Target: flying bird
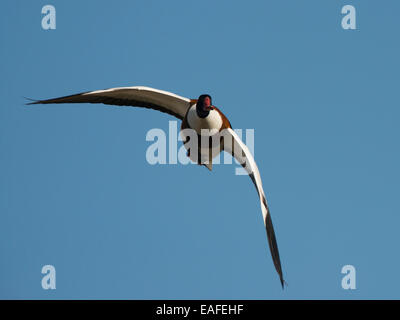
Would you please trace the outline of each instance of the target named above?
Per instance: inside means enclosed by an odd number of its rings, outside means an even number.
[[[180,134],[184,136],[184,144],[187,150],[187,155],[191,160],[212,170],[212,159],[223,151],[230,153],[246,170],[256,188],[259,197],[263,219],[266,230],[269,246],[275,268],[278,274],[283,289],[284,282],[278,247],[269,209],[264,192],[260,175],[258,168],[251,153],[232,128],[228,119],[218,108],[213,105],[211,96],[207,94],[200,95],[198,99],[189,99],[166,91],[140,86],[123,87],[92,91],[46,100],[35,100],[29,104],[92,103],[100,103],[108,105],[141,107],[160,111],[174,116],[182,121]],[[197,145],[193,144],[197,139]]]

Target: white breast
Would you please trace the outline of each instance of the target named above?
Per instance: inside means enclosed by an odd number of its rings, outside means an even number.
[[[217,133],[221,128],[223,123],[220,114],[215,110],[211,110],[209,114],[206,118],[202,118],[198,117],[196,110],[196,105],[193,105],[188,112],[187,119],[189,126],[193,129],[199,134],[211,135]],[[208,134],[207,131],[201,131],[203,129],[207,129],[211,131]]]

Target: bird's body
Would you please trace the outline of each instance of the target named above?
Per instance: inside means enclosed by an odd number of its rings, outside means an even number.
[[[185,146],[188,150],[188,157],[193,161],[204,165],[210,170],[212,170],[212,159],[216,157],[223,149],[223,145],[221,142],[221,133],[226,129],[231,128],[231,124],[224,114],[216,107],[214,106],[207,116],[203,118],[198,115],[196,111],[198,100],[191,100],[191,104],[181,124],[181,133]],[[189,148],[192,146],[187,144],[188,136],[184,136],[185,129],[192,129],[197,135],[197,153],[193,152]]]
[[[278,248],[270,214],[265,195],[262,186],[261,177],[257,166],[250,151],[233,130],[228,119],[217,107],[213,106],[210,95],[202,95],[197,99],[189,99],[169,92],[147,87],[124,87],[87,92],[59,98],[35,101],[29,104],[76,103],[100,103],[112,105],[142,107],[156,110],[170,114],[182,120],[181,129],[181,134],[190,159],[212,170],[212,159],[222,151],[229,152],[245,168],[256,188],[259,197],[264,224],[266,228],[269,245],[275,267],[279,275],[282,287],[284,283]]]
[[[203,129],[203,134],[207,134],[207,130],[219,132],[223,127],[223,120],[220,112],[216,110],[211,110],[208,116],[204,118],[198,117],[196,110],[196,104],[193,104],[188,110],[184,120],[190,128],[195,130],[200,136]]]

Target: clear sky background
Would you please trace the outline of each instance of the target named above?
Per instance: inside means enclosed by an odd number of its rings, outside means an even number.
[[[318,0],[292,1],[28,1],[6,0],[0,2],[0,75],[0,298],[56,299],[366,299],[400,298],[399,215],[400,148],[399,143],[400,1],[322,1]],[[98,105],[64,105],[26,106],[24,97],[44,99],[91,90],[134,85],[147,85],[194,99],[204,92],[213,95],[213,103],[227,115],[235,128],[255,129],[255,154],[272,214],[285,277],[289,287],[282,290],[270,256],[257,194],[249,178],[233,174],[235,165],[215,165],[213,173],[196,165],[149,165],[146,160],[146,133],[153,128],[168,130],[169,115],[149,110]],[[341,8],[347,4],[355,6],[357,13],[357,30],[343,30]],[[41,8],[47,4],[56,6],[57,30],[43,30]],[[48,263],[56,267],[56,290],[43,290],[41,268]],[[349,264],[356,268],[356,290],[341,289],[342,267]]]

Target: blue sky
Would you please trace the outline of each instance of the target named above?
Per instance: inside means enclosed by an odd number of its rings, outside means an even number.
[[[400,150],[398,84],[400,47],[399,38],[398,1],[203,1],[7,1],[1,1],[0,51],[1,95],[0,122],[0,298],[7,299],[398,299],[400,259],[398,253]],[[145,138],[149,129],[160,128],[167,132],[170,116],[154,111],[98,105],[53,105],[26,107],[24,97],[49,98],[90,90],[133,85],[147,85],[194,99],[206,91],[213,96],[213,103],[227,115],[235,128],[255,129],[255,154],[272,214],[284,272],[288,287],[282,290],[270,256],[257,195],[248,177],[234,175],[234,165],[218,165],[212,173],[195,165],[150,165],[144,156],[150,144]],[[349,3],[357,9],[357,30],[343,30],[341,8]],[[41,8],[47,4],[56,6],[57,30],[43,30]],[[56,268],[56,290],[43,290],[41,268],[49,264]],[[349,264],[356,268],[356,290],[343,290],[341,268]]]

